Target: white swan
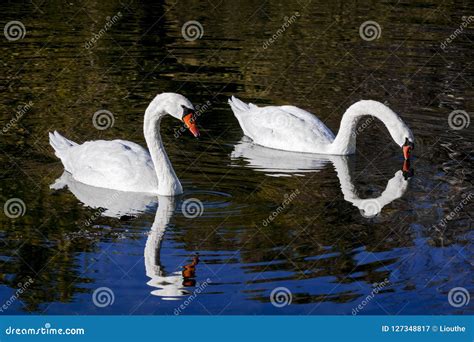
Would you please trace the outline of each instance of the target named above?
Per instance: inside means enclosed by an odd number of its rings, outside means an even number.
[[[56,156],[61,159],[65,169],[78,181],[93,186],[129,192],[140,192],[168,196],[182,194],[182,186],[176,175],[163,146],[160,134],[160,122],[163,117],[168,114],[184,122],[195,137],[200,136],[195,121],[194,107],[188,99],[181,95],[173,93],[163,93],[156,96],[145,111],[144,124],[144,134],[147,145],[150,152],[139,145],[130,141],[120,140],[107,141],[103,140],[89,141],[80,145],[63,137],[57,132],[49,133],[50,144],[55,150]]]
[[[357,102],[350,106],[343,115],[337,136],[321,121],[312,114],[294,106],[275,106],[259,107],[251,103],[247,104],[232,96],[229,103],[245,135],[251,138],[256,144],[267,147],[282,150],[297,152],[340,155],[346,155],[355,153],[356,145],[356,134],[357,122],[362,116],[369,115],[376,117],[384,123],[393,139],[403,150],[404,158],[409,159],[411,151],[414,147],[414,138],[411,131],[398,115],[385,105],[377,101],[365,100]]]
[[[353,183],[350,175],[347,157],[343,156],[323,155],[314,156],[303,153],[290,152],[271,149],[254,144],[246,139],[242,139],[239,143],[236,144],[231,155],[231,160],[235,161],[241,158],[245,159],[249,164],[247,166],[257,171],[265,172],[268,176],[287,176],[298,175],[309,172],[320,172],[328,163],[332,163],[339,179],[341,191],[346,201],[349,202],[359,209],[362,216],[367,217],[374,217],[382,211],[383,207],[395,200],[403,196],[407,189],[408,185],[408,178],[412,175],[413,171],[409,165],[409,161],[405,161],[402,170],[397,171],[393,177],[389,180],[385,189],[380,196],[374,198],[362,199],[357,195],[356,187]]]

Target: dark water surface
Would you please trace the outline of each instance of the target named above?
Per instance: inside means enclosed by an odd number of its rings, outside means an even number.
[[[1,35],[0,44],[1,206],[11,199],[24,201],[24,215],[10,219],[3,210],[0,216],[0,295],[3,314],[174,314],[314,314],[348,314],[365,301],[359,314],[474,314],[474,299],[459,308],[447,301],[450,290],[460,286],[472,295],[474,288],[472,153],[473,123],[458,130],[450,127],[448,117],[453,110],[474,111],[473,22],[444,47],[440,46],[474,11],[467,1],[412,2],[274,1],[133,2],[93,1],[47,1],[42,4],[1,2],[2,24],[16,20],[25,24],[25,37],[11,42]],[[126,194],[118,198],[63,178],[71,189],[55,190],[49,188],[64,170],[48,143],[48,131],[57,130],[73,141],[122,138],[146,145],[141,131],[144,109],[156,94],[165,91],[180,92],[203,108],[199,121],[202,137],[197,141],[187,133],[175,136],[180,123],[168,117],[161,126],[165,147],[186,192],[173,200]],[[401,152],[381,122],[369,120],[359,132],[357,154],[347,158],[291,154],[258,148],[247,142],[226,101],[233,94],[257,104],[293,104],[315,113],[336,133],[344,110],[358,99],[372,99],[388,103],[412,129],[416,138],[414,176],[406,182],[399,171],[403,164]],[[190,42],[182,37],[181,26],[192,19],[203,26],[203,37]],[[102,108],[113,113],[114,125],[102,131],[93,127],[93,114]],[[358,28],[369,19],[379,23],[381,36],[371,41],[361,39]],[[113,297],[113,305],[94,305],[93,292],[106,286],[103,300]],[[281,301],[287,290],[291,295],[291,305],[271,304],[271,291],[279,291]],[[201,215],[191,219],[182,205],[191,199],[197,203]],[[379,212],[362,198],[376,198]],[[19,120],[16,113],[31,102]],[[100,39],[89,44],[96,33]],[[111,208],[116,202],[124,207]]]

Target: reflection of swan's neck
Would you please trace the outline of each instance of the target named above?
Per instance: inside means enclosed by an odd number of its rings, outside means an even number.
[[[151,292],[155,295],[167,297],[175,297],[184,295],[186,291],[182,289],[183,276],[179,273],[174,273],[166,275],[160,263],[160,250],[166,228],[169,223],[175,209],[175,203],[173,197],[168,197],[160,196],[158,207],[153,224],[150,230],[146,243],[144,251],[145,266],[146,274],[150,279],[147,284],[156,289]]]
[[[347,157],[330,157],[339,179],[342,192],[345,200],[351,203],[364,212],[366,216],[373,216],[379,213],[384,206],[401,197],[405,192],[409,183],[404,179],[402,171],[397,171],[394,176],[389,180],[385,189],[379,197],[367,199],[362,199],[358,197],[356,189],[352,182],[348,165]]]
[[[180,194],[182,193],[182,187],[178,179],[167,155],[163,145],[160,133],[160,124],[161,120],[166,113],[161,107],[159,102],[156,99],[151,102],[145,112],[144,125],[144,134],[146,142],[152,158],[158,181],[158,194],[168,196]]]
[[[157,210],[156,212],[154,221],[150,230],[148,238],[146,242],[144,253],[145,260],[146,274],[151,278],[156,275],[161,276],[162,272],[159,262],[159,256],[161,245],[165,232],[166,228],[169,223],[175,208],[175,203],[173,197],[160,196]]]
[[[385,125],[394,141],[400,146],[402,146],[406,137],[413,141],[413,136],[410,130],[400,118],[398,115],[385,105],[379,102],[370,100],[364,100],[355,103],[347,109],[342,118],[338,134],[332,144],[332,153],[344,155],[354,153],[356,146],[356,130],[358,121],[362,116],[369,115],[379,119]]]

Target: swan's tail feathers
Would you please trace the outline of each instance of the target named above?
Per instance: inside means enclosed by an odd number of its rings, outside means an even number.
[[[73,146],[79,145],[78,144],[72,141],[67,139],[61,135],[56,131],[52,132],[54,133],[49,132],[49,139],[50,145],[54,148],[56,156],[61,159],[61,156],[63,152]]]
[[[56,179],[54,183],[50,185],[50,189],[57,190],[59,190],[67,186],[69,174],[65,171],[58,179]]]
[[[256,107],[255,106],[251,104],[249,105],[243,102],[234,96],[232,96],[231,99],[228,100],[228,102],[232,109],[234,113],[234,114],[238,114],[238,113],[247,111],[251,109],[252,107]]]

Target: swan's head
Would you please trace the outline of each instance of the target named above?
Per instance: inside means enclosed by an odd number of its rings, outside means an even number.
[[[184,122],[186,126],[191,132],[195,137],[199,137],[200,133],[196,124],[196,115],[195,110],[193,105],[187,98],[182,95],[175,93],[164,93],[157,95],[150,105],[151,109],[155,109],[156,112],[163,112],[172,116],[179,120]]]

